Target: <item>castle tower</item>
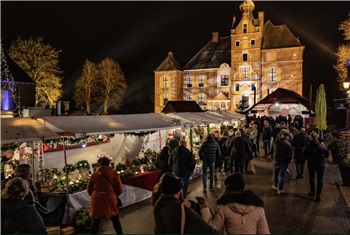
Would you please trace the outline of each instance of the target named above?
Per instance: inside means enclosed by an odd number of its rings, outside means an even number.
[[[182,100],[182,68],[180,64],[176,60],[173,55],[173,52],[168,52],[168,55],[164,61],[154,70],[155,78],[155,82],[154,105],[154,113],[160,113],[161,111],[168,101],[175,101]]]

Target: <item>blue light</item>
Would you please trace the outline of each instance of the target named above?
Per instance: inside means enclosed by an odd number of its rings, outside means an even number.
[[[12,110],[13,109],[13,105],[12,92],[9,90],[2,90],[2,97],[1,110],[8,111]]]

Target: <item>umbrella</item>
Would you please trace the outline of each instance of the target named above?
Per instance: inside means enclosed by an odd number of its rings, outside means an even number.
[[[326,96],[324,86],[324,84],[321,84],[318,90],[317,89],[316,102],[315,109],[316,115],[314,123],[319,131],[321,131],[321,139],[323,133],[322,131],[327,129],[327,123],[326,119],[327,115],[327,107]]]

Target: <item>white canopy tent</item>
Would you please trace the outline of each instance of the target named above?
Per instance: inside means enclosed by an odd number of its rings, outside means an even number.
[[[108,134],[119,134],[133,132],[139,132],[178,128],[182,128],[180,122],[176,120],[164,118],[162,115],[150,113],[151,114],[139,114],[119,115],[97,116],[58,116],[42,117],[37,120],[39,120],[53,131],[60,134],[77,134],[75,135],[83,134],[87,135]]]
[[[17,142],[27,142],[37,140],[52,139],[56,139],[61,137],[55,133],[36,119],[28,118],[2,118],[1,121],[1,144],[5,144]]]

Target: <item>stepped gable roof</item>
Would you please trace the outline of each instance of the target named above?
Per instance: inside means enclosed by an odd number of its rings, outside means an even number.
[[[182,70],[182,67],[174,57],[172,52],[169,52],[167,57],[166,58],[154,71],[165,71],[178,70]]]
[[[228,97],[221,92],[217,95],[217,96],[210,100],[230,100]]]
[[[286,25],[282,25],[274,26],[269,20],[265,23],[264,28],[262,42],[262,49],[269,49],[280,48],[291,47],[302,46],[302,45],[299,41],[293,34]]]
[[[226,63],[230,65],[231,61],[231,44],[230,37],[228,36],[226,37],[219,37],[218,42],[213,42],[212,40],[199,51],[184,67],[184,70],[201,69],[215,68],[219,68],[221,64]]]
[[[18,64],[10,57],[6,55],[5,56],[9,70],[12,75],[15,82],[35,84],[35,82],[30,78],[28,74],[22,70]]]
[[[161,112],[163,113],[167,113],[178,112],[176,113],[183,112],[204,112],[200,107],[195,101],[168,101],[167,103]]]

